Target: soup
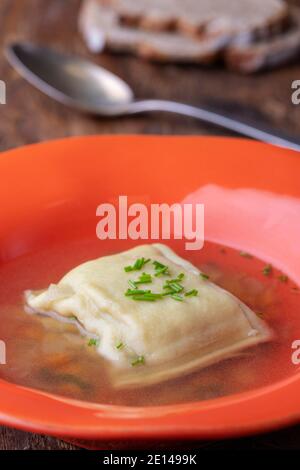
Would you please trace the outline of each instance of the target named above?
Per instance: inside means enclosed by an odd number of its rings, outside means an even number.
[[[40,289],[58,280],[70,269],[87,260],[115,252],[115,245],[111,242],[101,242],[101,254],[99,241],[88,239],[53,245],[37,252],[25,255],[0,266],[1,274],[0,299],[1,313],[0,338],[7,344],[7,364],[0,366],[1,378],[18,384],[77,399],[101,403],[135,406],[159,405],[204,400],[241,392],[269,384],[295,372],[291,359],[291,343],[300,336],[300,327],[297,316],[300,304],[300,293],[292,281],[265,263],[244,253],[206,241],[204,249],[198,252],[185,252],[183,242],[172,242],[172,248],[208,275],[212,281],[235,295],[266,321],[275,334],[271,342],[250,348],[233,357],[201,370],[157,384],[137,388],[131,387],[119,389],[112,385],[109,372],[110,363],[100,356],[90,340],[79,333],[77,327],[46,316],[27,314],[24,309],[24,291],[29,288]],[[125,246],[118,246],[118,251],[129,247]]]

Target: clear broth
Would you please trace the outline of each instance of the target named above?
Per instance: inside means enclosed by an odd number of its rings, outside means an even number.
[[[205,400],[246,391],[272,383],[294,373],[296,369],[291,360],[291,342],[300,337],[300,322],[299,318],[300,292],[292,281],[283,282],[279,280],[280,273],[274,269],[268,277],[262,273],[265,263],[260,260],[243,256],[235,250],[208,242],[200,252],[184,252],[183,243],[175,242],[169,243],[179,254],[188,259],[210,276],[211,280],[231,292],[260,314],[276,333],[273,342],[246,350],[240,355],[189,375],[153,386],[135,389],[116,390],[110,385],[108,363],[97,354],[94,348],[88,345],[88,340],[80,335],[76,327],[47,317],[25,313],[23,294],[26,289],[41,289],[58,280],[69,270],[84,261],[128,248],[120,243],[117,251],[115,244],[100,242],[90,239],[58,244],[4,263],[0,267],[1,284],[0,289],[0,339],[6,342],[7,365],[0,365],[0,378],[21,385],[77,399],[99,403],[138,406],[160,405]]]

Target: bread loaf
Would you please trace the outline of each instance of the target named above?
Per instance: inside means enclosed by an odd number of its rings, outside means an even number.
[[[284,31],[273,37],[262,40],[258,40],[251,44],[236,43],[227,48],[225,54],[225,58],[227,65],[231,68],[241,72],[249,73],[257,71],[262,69],[274,67],[288,62],[300,55],[300,9],[293,8],[291,12],[291,19],[289,27]]]
[[[106,47],[113,51],[120,52],[133,52],[141,56],[157,60],[164,61],[206,63],[213,61],[216,57],[219,51],[224,48],[228,40],[227,35],[218,35],[203,39],[190,37],[177,32],[168,32],[166,31],[154,32],[138,29],[128,25],[120,24],[116,13],[112,9],[105,6],[101,6],[97,0],[85,0],[81,12],[79,24],[82,33],[90,49],[94,52],[100,52]]]
[[[270,28],[284,20],[287,15],[288,8],[285,2],[281,0],[98,0],[100,5],[110,6],[118,15],[120,19],[142,29],[168,30],[173,29],[187,32],[205,34],[217,33],[232,34],[250,34]]]
[[[205,64],[214,62],[219,57],[224,57],[227,66],[240,72],[254,72],[263,68],[276,66],[285,63],[300,54],[300,9],[294,8],[288,9],[286,4],[281,0],[84,0],[80,12],[79,27],[90,50],[98,54],[105,49],[117,52],[132,53],[152,60],[168,62]]]

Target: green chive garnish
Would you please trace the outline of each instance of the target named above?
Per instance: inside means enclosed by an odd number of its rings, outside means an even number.
[[[151,274],[144,273],[140,276],[139,276],[138,280],[133,282],[135,285],[147,283],[152,283],[152,278]]]
[[[166,266],[164,267],[156,270],[156,271],[154,275],[157,277],[161,276],[162,275],[169,275],[169,271],[167,270],[170,269]]]
[[[172,279],[166,281],[166,283],[179,283],[183,280],[184,276],[184,273],[180,273],[176,278]]]
[[[279,275],[278,279],[282,282],[284,283],[288,281],[288,276],[284,274],[280,274],[282,275]]]
[[[154,264],[155,269],[160,269],[165,267],[166,266],[161,263],[157,261],[153,261],[153,266]]]
[[[263,268],[262,272],[265,276],[269,276],[271,273],[273,269],[271,265],[269,264],[268,264]]]
[[[183,301],[183,297],[178,294],[174,294],[176,293],[172,294],[171,293],[171,298],[177,301],[181,301],[181,302]]]
[[[133,271],[133,267],[131,266],[126,266],[125,268],[124,266],[124,271],[127,272]]]
[[[142,365],[145,363],[145,359],[144,356],[138,356],[136,359],[131,362],[132,367],[133,366]]]
[[[204,280],[208,280],[209,279],[209,275],[206,274],[202,272],[200,272],[200,277]]]
[[[183,286],[174,280],[170,280],[172,281],[166,281],[166,282],[163,287],[163,289],[167,289],[171,291],[173,293],[178,293],[183,291]]]
[[[147,301],[152,302],[150,301],[155,301],[162,298],[164,296],[161,294],[153,293],[151,292],[152,291],[141,294],[133,295],[132,298],[133,300],[140,301]]]
[[[166,296],[171,295],[175,293],[175,291],[174,291],[168,287],[169,288],[164,288],[165,290],[163,294],[163,296]]]
[[[131,289],[134,289],[132,290],[136,289],[136,285],[134,281],[130,280],[129,279],[128,283]]]
[[[125,296],[131,296],[141,294],[151,293],[151,291],[150,290],[134,289],[129,289],[125,292]]]
[[[88,346],[94,346],[98,347],[100,343],[100,340],[99,339],[91,338],[90,338],[88,342]]]
[[[185,293],[186,298],[187,297],[196,296],[198,295],[198,290],[194,289],[190,291]]]
[[[169,275],[169,270],[168,266],[164,265],[161,263],[157,261],[154,261],[153,263],[155,270],[155,276],[158,277],[162,275]]]
[[[124,347],[124,343],[123,342],[119,342],[116,346],[116,349],[120,350],[121,349]]]
[[[146,259],[143,257],[138,259],[137,259],[133,265],[131,266],[127,266],[124,268],[125,272],[129,272],[138,270],[142,269],[142,267],[150,261],[150,259]]]
[[[170,283],[169,286],[173,290],[178,293],[183,291],[183,286],[182,286],[177,282],[172,282],[174,283]]]
[[[139,284],[148,284],[153,282],[153,278],[151,274],[143,272],[137,280],[128,280],[129,287],[125,293],[125,296],[131,297],[132,300],[139,301],[145,301],[152,302],[161,299],[165,296],[169,296],[177,301],[183,301],[185,296],[186,297],[198,296],[198,292],[196,289],[192,289],[184,294],[184,287],[181,283],[185,276],[183,272],[179,273],[176,278],[167,280],[163,286],[163,293],[155,293],[150,290],[138,289]],[[170,276],[169,267],[157,261],[153,261],[153,265],[155,270],[154,276],[158,277],[162,275]],[[136,260],[132,266],[127,266],[124,268],[125,272],[129,272],[139,270],[147,263],[151,260],[143,257]],[[200,273],[200,276],[204,279],[209,279],[209,276],[204,273]]]

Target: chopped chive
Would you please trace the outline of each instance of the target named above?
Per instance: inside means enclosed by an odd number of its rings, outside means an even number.
[[[72,320],[77,320],[77,317],[73,315],[68,318]]]
[[[168,287],[163,287],[164,291],[162,295],[165,296],[171,295],[177,292],[175,292],[175,291],[170,288],[169,289],[169,285]]]
[[[133,269],[136,270],[140,270],[143,265],[143,258],[137,260],[136,261],[133,266]]]
[[[135,270],[139,270],[146,264],[151,260],[149,259],[145,259],[144,257],[140,259],[139,259],[135,262],[134,267]]]
[[[268,264],[263,268],[262,272],[265,276],[269,276],[272,272],[273,268],[272,269],[272,265]]]
[[[134,281],[130,280],[129,279],[128,283],[131,289],[136,289],[136,285]]]
[[[116,346],[116,349],[120,350],[121,349],[124,347],[124,343],[123,342],[119,342]]]
[[[100,343],[100,340],[99,339],[91,338],[90,338],[88,342],[88,346],[94,346],[98,347]]]
[[[284,283],[288,281],[288,276],[284,274],[282,274],[278,276],[278,278],[280,281]]]
[[[169,275],[169,270],[168,266],[165,265],[157,261],[154,261],[153,263],[155,270],[155,276],[158,277],[162,275]]]
[[[153,261],[153,266],[154,264],[155,269],[160,269],[165,267],[166,266],[161,263],[157,261]]]
[[[245,251],[240,251],[240,256],[251,259],[252,257],[253,259],[253,256],[247,252]]]
[[[200,272],[200,277],[204,280],[208,280],[210,278],[209,275],[206,274],[202,272]]]
[[[125,268],[124,266],[124,271],[127,272],[129,272],[133,270],[133,267],[131,266],[126,266]]]
[[[167,280],[163,286],[164,291],[165,289],[164,295],[170,295],[177,294],[183,291],[185,289],[184,288],[180,283],[184,276],[184,273],[180,273],[175,279]]]
[[[140,276],[139,276],[138,280],[133,282],[135,285],[147,283],[152,283],[152,278],[151,274],[144,273]]]
[[[179,273],[177,277],[174,278],[176,279],[170,279],[170,282],[181,282],[184,277],[184,273]]]
[[[188,297],[193,296],[197,296],[198,294],[198,290],[194,289],[190,291],[185,293],[185,296]]]
[[[154,275],[157,277],[161,276],[162,275],[169,275],[169,268],[166,266],[162,267],[164,268],[157,269]]]
[[[183,291],[184,289],[182,285],[181,285],[177,282],[169,282],[162,287],[165,289],[169,289],[173,291],[174,293],[178,293]]]
[[[185,296],[186,297],[198,296],[198,292],[196,289],[192,289],[184,294],[184,287],[181,283],[185,276],[183,272],[179,273],[176,278],[167,280],[163,286],[163,293],[155,293],[150,290],[139,289],[139,284],[147,284],[153,282],[153,275],[143,272],[138,278],[137,280],[128,280],[129,287],[124,295],[129,297],[133,300],[138,301],[145,301],[152,302],[161,299],[165,296],[169,296],[177,301],[183,301]],[[157,261],[155,259],[152,263],[155,270],[154,276],[158,277],[162,275],[166,275],[170,276],[169,267]],[[127,266],[124,268],[125,272],[129,272],[139,270],[147,263],[151,260],[143,257],[136,260],[132,266]],[[200,273],[200,276],[204,279],[209,279],[209,276],[204,273]]]
[[[150,259],[146,259],[143,257],[138,259],[137,259],[133,265],[131,266],[127,266],[124,268],[125,272],[129,272],[139,270],[146,264],[150,261]]]
[[[137,301],[141,301],[152,302],[156,301],[157,299],[152,297],[138,296],[132,296],[133,300]]]
[[[146,292],[147,293],[134,295],[132,297],[133,300],[140,301],[155,301],[162,298],[163,296],[164,295],[160,294],[149,292],[150,293]]]
[[[172,279],[166,281],[166,283],[180,283],[183,279],[185,275],[183,274],[185,273],[180,273],[176,278]]]
[[[144,356],[137,356],[137,358],[131,362],[131,364],[133,367],[139,365],[143,365],[145,363],[145,359]]]
[[[134,289],[129,289],[125,292],[125,296],[129,296],[141,294],[150,293],[152,292],[150,290]]]
[[[178,295],[180,294],[175,293],[173,294],[171,294],[171,298],[177,301],[181,301],[182,303],[183,299],[182,296]]]

